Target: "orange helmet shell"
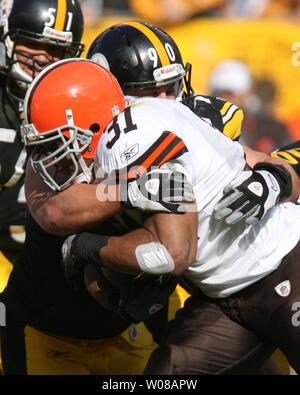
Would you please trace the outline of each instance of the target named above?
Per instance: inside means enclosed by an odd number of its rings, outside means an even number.
[[[52,64],[42,72],[39,75],[33,82],[26,94],[24,111],[25,117],[25,123],[30,124],[32,123],[39,134],[59,127],[64,125],[71,124],[82,129],[92,130],[94,134],[89,147],[81,155],[86,159],[94,158],[98,142],[107,125],[111,122],[114,117],[125,108],[125,100],[121,89],[115,77],[105,68],[89,60],[80,58],[60,61]],[[67,138],[69,132],[64,132]],[[71,112],[72,116],[68,116]]]

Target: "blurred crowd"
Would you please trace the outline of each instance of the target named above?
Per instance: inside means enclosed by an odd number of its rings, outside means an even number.
[[[233,59],[229,59],[221,62],[213,69],[208,82],[211,96],[223,97],[244,110],[243,133],[240,141],[252,148],[266,153],[270,153],[280,146],[286,145],[292,142],[292,138],[289,133],[288,127],[276,117],[276,89],[275,84],[269,79],[255,80],[252,76],[247,66],[241,61]]]
[[[286,14],[293,15],[300,10],[300,0],[142,0],[81,0],[82,5],[87,14],[91,17],[99,16],[103,13],[119,12],[123,12],[137,15],[144,19],[146,19],[150,22],[163,26],[167,26],[183,22],[196,16],[229,17],[251,17],[276,16]]]

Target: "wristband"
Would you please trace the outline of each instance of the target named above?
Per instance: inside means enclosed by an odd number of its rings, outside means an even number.
[[[285,167],[281,165],[277,165],[267,162],[258,162],[253,168],[254,171],[263,170],[265,170],[269,172],[275,177],[278,182],[280,188],[280,192],[279,196],[280,200],[284,200],[288,198],[290,195],[292,191],[292,178],[290,173]]]
[[[92,233],[84,232],[76,235],[72,242],[71,250],[71,254],[76,261],[77,259],[95,263],[103,267],[103,264],[100,255],[100,250],[107,245],[110,236],[99,235]]]

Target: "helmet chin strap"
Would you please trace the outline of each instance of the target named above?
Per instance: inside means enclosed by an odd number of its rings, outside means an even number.
[[[28,87],[28,85],[32,82],[32,78],[30,75],[23,71],[19,63],[17,62],[13,64],[11,70],[11,74],[15,79],[18,86],[25,91]]]
[[[89,183],[91,182],[93,178],[92,167],[88,167],[84,159],[80,153],[79,156],[78,160],[84,174],[86,178],[87,183]],[[77,144],[76,150],[78,146],[78,150],[79,149],[77,140],[76,142],[76,146]]]
[[[9,59],[14,62],[11,68],[10,73],[11,75],[15,80],[17,84],[20,89],[26,91],[28,87],[28,86],[32,81],[32,77],[24,71],[22,69],[18,61],[16,54],[12,55],[13,54],[14,42],[11,40],[9,35],[8,35],[5,40],[6,50],[7,48],[7,54]],[[13,55],[13,60],[12,58]]]
[[[87,182],[89,183],[93,180],[92,166],[89,167],[80,153],[79,153],[79,147],[77,139],[75,139],[73,143],[74,148],[78,151],[76,154],[75,154],[79,164],[80,164],[82,171],[84,174]],[[68,125],[70,125],[74,126],[74,124],[72,110],[66,110],[67,120]],[[70,137],[73,138],[73,133],[75,133],[74,129],[70,130]]]

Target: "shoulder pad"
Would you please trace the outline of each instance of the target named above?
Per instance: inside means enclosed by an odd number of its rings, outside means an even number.
[[[244,115],[242,109],[222,98],[218,97],[199,95],[192,95],[182,99],[182,103],[191,109],[198,117],[209,119],[212,125],[225,135],[233,140],[238,140],[241,134],[241,128]]]

